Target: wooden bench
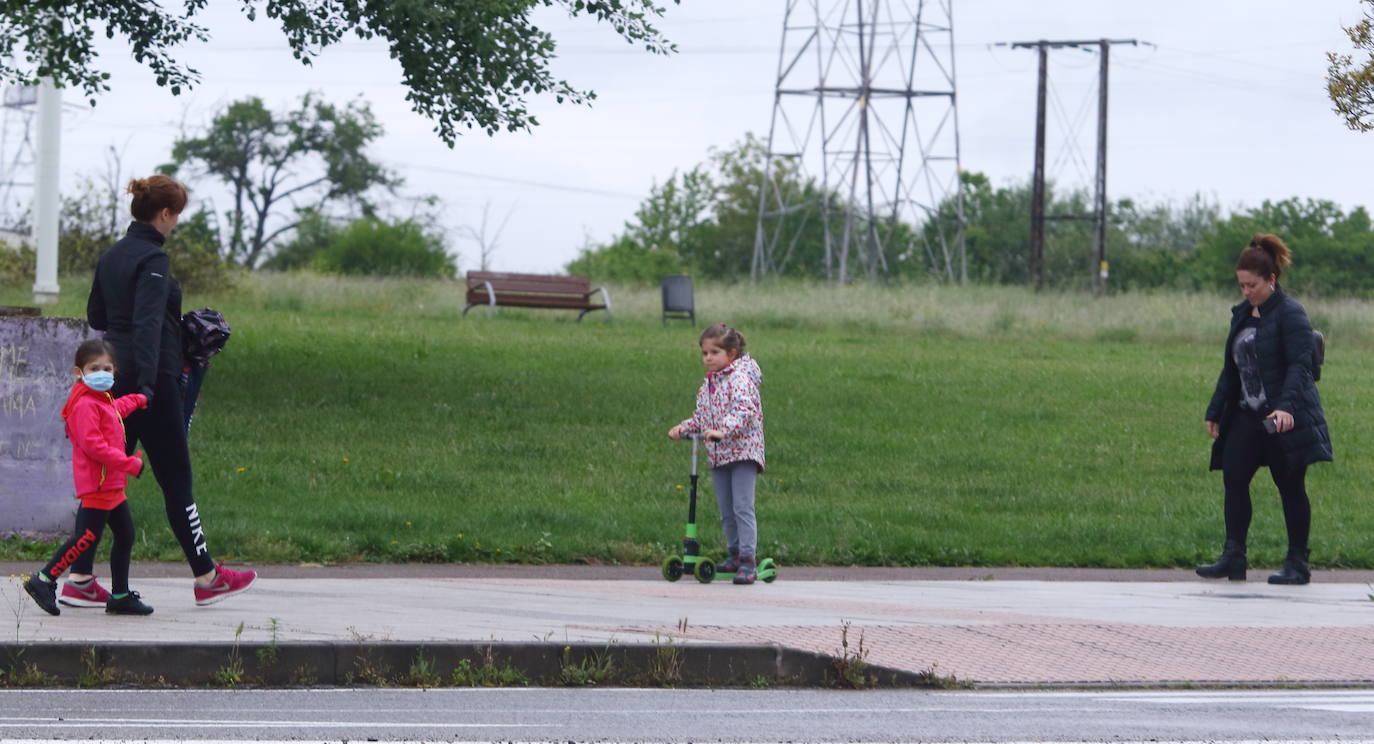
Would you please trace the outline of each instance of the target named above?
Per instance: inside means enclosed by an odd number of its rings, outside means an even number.
[[[474,271],[467,274],[467,287],[466,304],[463,313],[478,305],[487,305],[491,314],[496,306],[501,306],[579,310],[578,321],[590,311],[605,310],[609,316],[611,312],[611,303],[608,292],[603,288],[592,289],[588,277]],[[591,302],[591,295],[601,292],[604,303]]]

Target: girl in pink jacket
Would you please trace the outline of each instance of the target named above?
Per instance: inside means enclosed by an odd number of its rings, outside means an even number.
[[[745,339],[739,332],[722,322],[704,330],[699,342],[707,375],[698,392],[694,414],[669,431],[670,438],[678,439],[685,435],[701,434],[705,440],[723,531],[728,543],[730,557],[718,567],[721,572],[735,572],[734,584],[753,584],[757,575],[756,552],[755,482],[764,465],[763,415],[759,387],[762,377],[760,366],[745,352]]]
[[[140,456],[126,454],[123,419],[136,410],[148,406],[143,394],[131,394],[115,399],[108,392],[114,384],[114,349],[107,341],[96,339],[83,342],[76,351],[74,372],[78,378],[61,413],[66,425],[66,434],[72,445],[72,465],[76,497],[82,502],[77,514],[75,532],[43,569],[24,583],[25,589],[40,607],[53,616],[61,613],[56,600],[56,581],[82,554],[94,550],[107,523],[115,539],[110,558],[113,591],[104,606],[108,614],[148,615],[153,612],[127,584],[135,530],[124,490],[128,475],[140,476],[144,465]]]

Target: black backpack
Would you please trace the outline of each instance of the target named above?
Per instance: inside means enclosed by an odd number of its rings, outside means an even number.
[[[230,325],[219,312],[209,308],[204,308],[186,313],[182,319],[183,352],[187,361],[203,367],[208,366],[209,359],[223,349],[231,333]]]

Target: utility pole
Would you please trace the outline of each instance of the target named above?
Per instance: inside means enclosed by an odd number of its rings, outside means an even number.
[[[1038,45],[1037,101],[1034,162],[1032,182],[1031,226],[1029,268],[1032,286],[1038,293],[1043,287],[1045,167],[1047,67],[1048,57],[1046,42],[1040,41]]]
[[[50,78],[43,78],[38,93],[38,146],[34,201],[35,208],[34,241],[37,254],[35,280],[33,286],[34,302],[56,302],[60,289],[57,278],[61,115],[61,92]]]
[[[1099,41],[1099,66],[1097,152],[1094,193],[1095,214],[1093,287],[1096,295],[1104,294],[1109,273],[1105,253],[1107,212],[1106,195],[1107,124],[1108,98],[1108,67],[1110,43],[1106,38]]]
[[[1036,48],[1038,55],[1037,104],[1034,166],[1032,180],[1031,231],[1028,261],[1032,286],[1038,291],[1043,287],[1044,228],[1045,218],[1045,187],[1044,180],[1046,97],[1048,77],[1047,70],[1049,49],[1074,48],[1088,50],[1095,46],[1100,54],[1098,99],[1097,157],[1094,190],[1094,241],[1092,274],[1094,291],[1099,294],[1105,291],[1108,269],[1105,252],[1107,213],[1106,185],[1108,78],[1108,49],[1115,44],[1128,44],[1135,46],[1142,43],[1135,39],[1113,40],[1104,38],[1096,40],[1049,41],[1045,40],[1003,43],[997,45],[1020,49]],[[1074,216],[1056,216],[1055,219],[1080,219]]]

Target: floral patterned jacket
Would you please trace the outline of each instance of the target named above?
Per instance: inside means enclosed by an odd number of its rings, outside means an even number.
[[[695,413],[680,424],[683,434],[698,434],[707,429],[719,429],[726,436],[719,442],[707,442],[706,446],[709,464],[713,467],[719,467],[735,462],[750,460],[756,463],[760,472],[764,469],[765,450],[763,413],[759,388],[762,378],[762,370],[747,352],[729,365],[714,373],[708,373],[697,394]]]

